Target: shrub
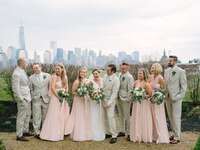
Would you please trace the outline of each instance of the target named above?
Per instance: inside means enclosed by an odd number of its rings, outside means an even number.
[[[200,150],[200,137],[199,137],[196,143],[194,150]]]
[[[6,149],[5,145],[4,145],[2,140],[0,140],[0,150],[6,150]]]
[[[200,119],[200,106],[196,106],[198,107],[195,107],[192,109],[193,110],[189,112],[188,117],[190,117]]]

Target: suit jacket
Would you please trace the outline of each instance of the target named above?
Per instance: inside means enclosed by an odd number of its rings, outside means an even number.
[[[27,75],[25,71],[19,67],[16,67],[16,68],[13,73],[12,76],[12,88],[14,95],[16,99],[16,101],[21,101],[25,100],[29,102],[31,101],[31,97],[29,85],[29,80]]]
[[[108,104],[106,105],[115,104],[116,100],[117,100],[118,94],[120,83],[120,82],[117,76],[115,75],[117,74],[112,74],[114,75],[108,76],[106,75],[103,80],[103,90],[105,95],[105,99],[103,100]]]
[[[45,103],[49,103],[50,98],[49,95],[49,91],[50,79],[50,75],[47,73],[41,72],[41,74],[37,75],[38,74],[34,74],[30,76],[30,86],[32,98],[35,100],[35,99],[39,99],[41,96],[44,102]]]
[[[174,68],[170,68],[166,69],[164,77],[165,77],[167,92],[168,90],[168,94],[172,101],[178,101],[183,99],[185,95],[187,88],[187,83],[186,74],[184,70],[177,66],[172,67]]]
[[[130,99],[130,93],[129,91],[131,90],[134,80],[133,76],[128,72],[124,74],[120,74],[120,81],[119,96],[120,100],[127,101],[131,100]]]

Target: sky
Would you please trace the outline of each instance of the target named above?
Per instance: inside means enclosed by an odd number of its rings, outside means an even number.
[[[25,29],[26,46],[31,56],[34,50],[41,54],[45,50],[49,49],[50,41],[57,41],[57,46],[66,49],[71,49],[75,47],[88,48],[96,50],[101,50],[106,54],[110,53],[117,54],[118,51],[125,51],[129,53],[136,50],[140,51],[143,60],[150,55],[155,59],[161,56],[165,47],[168,54],[176,55],[184,62],[185,62],[195,57],[200,57],[200,0],[0,0],[0,45],[5,49],[9,46],[13,46],[18,47],[18,29],[21,23],[24,25]]]

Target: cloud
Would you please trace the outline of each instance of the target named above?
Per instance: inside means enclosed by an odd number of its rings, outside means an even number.
[[[17,29],[22,19],[25,27],[26,39],[27,47],[32,50],[37,49],[49,49],[49,41],[54,40],[58,41],[59,47],[69,48],[76,47],[85,47],[97,49],[103,49],[106,53],[109,49],[113,52],[121,50],[129,52],[136,49],[141,51],[143,53],[154,53],[154,51],[158,51],[162,52],[163,48],[171,49],[184,59],[188,56],[195,56],[199,49],[200,22],[198,18],[200,2],[197,0],[170,0],[166,1],[156,0],[124,0],[126,1],[118,0],[63,0],[14,0],[10,1],[6,0],[0,0],[0,16],[1,20],[0,25],[0,44],[4,47],[11,45],[17,46],[18,38]],[[188,55],[187,49],[190,49],[193,53]]]

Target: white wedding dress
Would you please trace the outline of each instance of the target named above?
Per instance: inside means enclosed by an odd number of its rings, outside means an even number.
[[[97,141],[103,141],[105,138],[105,133],[103,113],[102,103],[97,103],[97,102],[93,100],[89,100],[91,101],[91,117],[92,129],[92,133],[93,135],[92,140]],[[100,85],[98,84],[93,80],[92,81],[95,89],[102,88],[103,84],[103,80],[101,79]]]

